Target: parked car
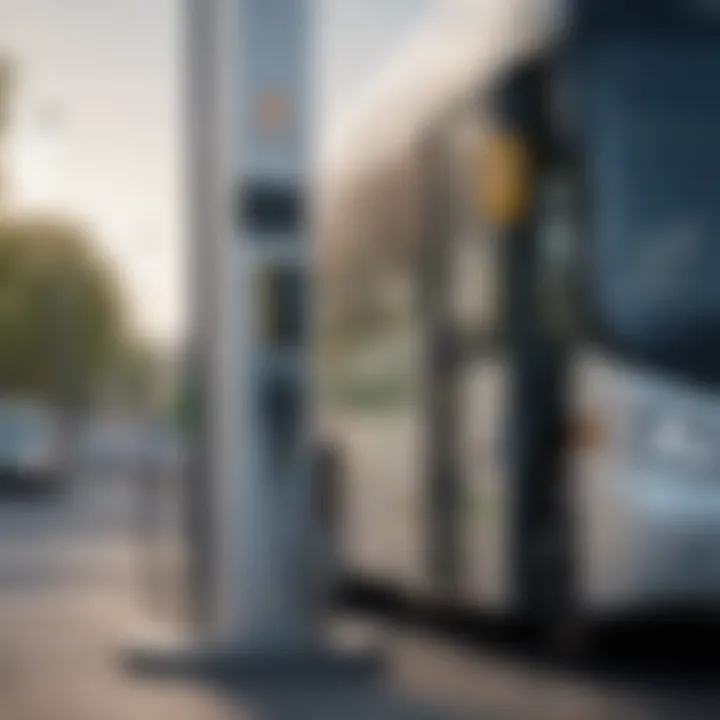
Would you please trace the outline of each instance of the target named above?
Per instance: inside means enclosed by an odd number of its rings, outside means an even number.
[[[15,400],[0,400],[0,486],[14,490],[49,491],[59,489],[62,483],[62,470],[59,425],[56,413],[47,405],[41,402],[23,399]]]

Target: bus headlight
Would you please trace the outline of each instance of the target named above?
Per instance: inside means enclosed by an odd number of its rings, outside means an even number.
[[[678,417],[659,416],[654,419],[646,418],[639,431],[639,451],[643,460],[648,460],[668,466],[700,473],[709,473],[720,469],[720,447],[711,434],[698,427],[693,423]]]

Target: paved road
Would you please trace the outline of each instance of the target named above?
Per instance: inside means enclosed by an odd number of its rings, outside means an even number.
[[[145,615],[145,608],[137,591],[140,564],[132,541],[137,516],[128,483],[84,483],[65,498],[0,498],[0,715],[3,720],[96,720],[128,718],[222,718],[224,709],[218,697],[181,687],[169,690],[131,681],[118,671],[119,648]]]
[[[130,678],[119,670],[118,653],[129,632],[147,618],[148,609],[138,591],[139,567],[135,536],[137,508],[129,482],[84,482],[66,498],[20,502],[0,498],[0,720],[109,720],[132,719],[213,720],[254,718],[261,720],[366,720],[484,718],[613,719],[720,718],[720,684],[709,654],[699,661],[691,649],[664,646],[658,651],[637,652],[632,643],[583,672],[569,675],[547,666],[500,635],[479,630],[458,640],[430,628],[399,624],[397,618],[363,621],[363,626],[388,655],[388,674],[383,684],[346,684],[241,688],[184,683],[159,683]],[[675,664],[656,659],[672,657],[682,651]]]

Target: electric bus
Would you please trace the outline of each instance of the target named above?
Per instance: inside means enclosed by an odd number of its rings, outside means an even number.
[[[562,34],[544,50],[503,61],[470,101],[426,129],[415,170],[422,242],[391,253],[378,244],[358,260],[342,290],[365,295],[366,305],[341,343],[346,359],[334,388],[337,401],[325,418],[342,456],[340,555],[343,573],[357,581],[380,582],[416,596],[531,619],[560,638],[582,618],[681,609],[715,609],[720,601],[720,242],[720,3],[588,0],[570,3]],[[367,216],[357,219],[369,233]]]

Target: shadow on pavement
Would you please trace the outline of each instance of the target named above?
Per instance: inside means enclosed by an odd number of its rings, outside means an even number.
[[[448,640],[476,657],[500,661],[521,672],[550,679],[559,687],[584,687],[601,696],[619,696],[627,699],[640,710],[642,720],[720,719],[720,617],[716,614],[670,614],[612,623],[599,627],[589,652],[581,660],[561,662],[546,655],[527,629],[516,624],[500,622],[483,614],[424,607],[406,603],[394,596],[371,593],[342,604],[368,617],[383,618],[393,625]]]
[[[227,693],[253,710],[257,720],[463,720],[470,717],[457,714],[399,694],[380,683],[362,682],[309,683],[270,682],[240,687],[228,685],[219,688],[222,692]]]

